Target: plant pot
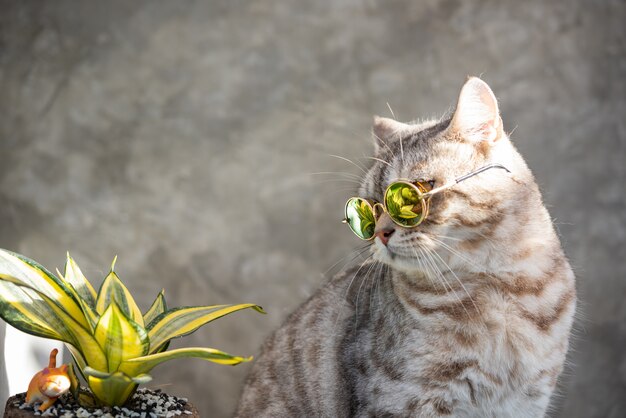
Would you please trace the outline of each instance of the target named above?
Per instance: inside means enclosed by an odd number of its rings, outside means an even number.
[[[47,409],[47,416],[54,417],[73,417],[82,418],[102,416],[120,417],[138,417],[143,416],[147,418],[188,417],[200,418],[197,409],[185,399],[168,395],[158,390],[139,389],[124,407],[108,407],[89,409],[80,407],[68,393],[60,397],[53,406]],[[21,418],[41,416],[42,412],[35,415],[34,405],[24,405],[25,393],[21,393],[9,398],[6,403],[4,418]],[[69,410],[70,415],[66,414]]]

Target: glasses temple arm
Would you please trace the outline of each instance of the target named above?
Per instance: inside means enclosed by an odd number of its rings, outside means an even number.
[[[497,163],[493,163],[482,167],[476,170],[465,175],[459,177],[454,180],[423,194],[426,198],[453,186],[476,175],[493,168],[497,168],[502,169],[510,173],[509,169],[502,165]]]
[[[510,170],[504,166],[500,164],[496,163],[492,163],[482,167],[472,172],[462,176],[455,179],[454,182],[456,184],[469,178],[488,170],[493,168],[497,168],[502,169],[510,173]]]

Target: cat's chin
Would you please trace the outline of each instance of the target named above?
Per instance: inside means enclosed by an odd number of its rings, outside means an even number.
[[[376,247],[376,250],[373,255],[373,259],[405,274],[410,274],[423,273],[423,265],[415,258],[397,254],[388,249],[387,247],[381,245]]]

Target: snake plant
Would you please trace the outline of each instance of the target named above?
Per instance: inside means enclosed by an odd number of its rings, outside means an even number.
[[[167,309],[163,290],[143,315],[130,293],[114,271],[115,260],[97,293],[68,252],[64,273],[53,274],[34,261],[15,253],[0,249],[0,315],[7,323],[24,332],[37,336],[65,342],[77,366],[95,398],[80,390],[76,376],[72,377],[74,395],[84,404],[92,403],[114,406],[123,405],[134,392],[138,385],[152,380],[148,373],[156,366],[173,358],[194,357],[225,365],[235,365],[252,359],[231,355],[213,348],[183,348],[166,351],[171,339],[190,334],[205,324],[230,313],[248,308],[264,313],[258,305],[248,304],[183,307]]]

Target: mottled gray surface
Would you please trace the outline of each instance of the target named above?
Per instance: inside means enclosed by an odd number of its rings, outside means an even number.
[[[370,153],[369,131],[372,113],[388,115],[387,101],[401,120],[440,115],[451,107],[466,74],[482,74],[499,98],[506,128],[535,172],[578,277],[580,313],[570,366],[554,408],[553,417],[623,417],[626,413],[626,198],[626,4],[622,1],[360,1],[211,1],[203,2],[0,2],[0,246],[22,252],[52,268],[62,265],[66,248],[70,250],[91,279],[99,283],[114,254],[119,254],[117,269],[144,308],[163,286],[172,305],[255,301],[268,309],[267,317],[244,311],[225,318],[174,345],[209,345],[240,354],[254,354],[265,336],[321,282],[324,271],[361,244],[338,222],[351,182],[325,182],[341,176],[310,175],[315,172],[359,170],[329,154],[358,158]],[[222,417],[231,414],[248,366],[229,368],[194,360],[179,360],[156,369],[154,384],[191,399],[205,416]]]

